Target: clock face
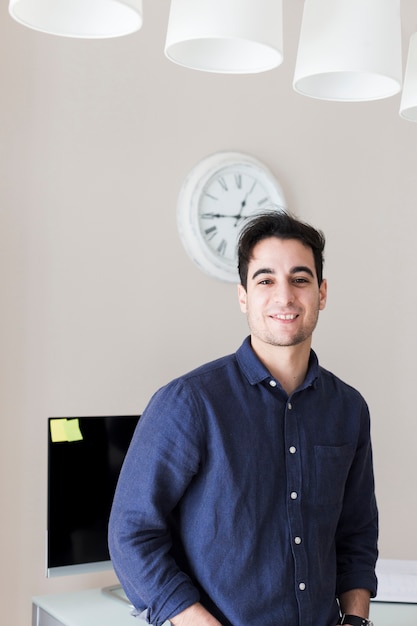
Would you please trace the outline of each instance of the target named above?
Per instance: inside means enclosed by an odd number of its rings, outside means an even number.
[[[240,230],[247,218],[257,213],[273,208],[275,198],[271,197],[271,193],[266,183],[257,176],[241,167],[230,166],[225,168],[211,177],[203,189],[198,208],[199,229],[208,248],[217,257],[223,259],[225,264],[230,263],[235,269],[237,260],[236,246]]]
[[[269,170],[258,161],[249,156],[236,153],[218,153],[201,162],[184,184],[178,207],[178,223],[181,237],[186,250],[197,265],[212,276],[231,282],[238,282],[237,261],[237,243],[241,229],[247,219],[257,214],[272,210],[279,210],[285,208],[285,201],[281,188]]]

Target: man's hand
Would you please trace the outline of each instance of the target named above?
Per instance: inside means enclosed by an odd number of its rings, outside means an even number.
[[[221,626],[221,623],[216,619],[200,604],[198,603],[192,605],[174,617],[169,620],[173,626]]]

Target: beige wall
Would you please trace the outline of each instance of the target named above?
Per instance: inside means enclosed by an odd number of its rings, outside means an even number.
[[[381,553],[386,558],[417,559],[415,528],[417,523],[415,390],[417,335],[416,241],[417,219],[417,126],[398,118],[399,96],[375,103],[346,105],[315,101],[295,94],[290,87],[303,2],[285,2],[285,63],[279,69],[261,75],[224,77],[186,70],[170,63],[162,56],[169,0],[145,0],[145,25],[140,33],[114,41],[74,41],[35,33],[9,20],[5,1],[0,22],[0,154],[1,176],[0,201],[0,315],[1,523],[0,568],[3,623],[12,626],[29,625],[30,596],[112,583],[111,575],[46,580],[44,573],[46,510],[46,418],[53,415],[140,413],[154,389],[186,369],[235,349],[248,330],[238,308],[234,286],[217,282],[196,269],[183,251],[176,229],[175,206],[180,183],[191,167],[202,157],[219,150],[243,150],[263,160],[277,174],[293,211],[325,230],[328,240],[325,270],[329,281],[329,300],[314,341],[322,363],[365,393],[372,411],[377,485],[381,515]],[[405,48],[417,19],[417,7],[410,0],[403,5]]]

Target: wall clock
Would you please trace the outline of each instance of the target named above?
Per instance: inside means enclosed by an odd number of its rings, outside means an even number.
[[[266,211],[284,209],[286,205],[284,195],[280,185],[275,177],[267,167],[254,157],[236,152],[220,152],[204,158],[190,171],[183,184],[179,195],[177,209],[177,223],[182,244],[190,257],[204,272],[223,281],[239,283],[236,246],[240,231],[247,218]]]

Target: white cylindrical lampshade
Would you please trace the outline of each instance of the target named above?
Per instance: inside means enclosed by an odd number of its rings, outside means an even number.
[[[70,37],[87,38],[110,38],[129,34],[140,29],[142,25],[142,0],[10,0],[9,7],[9,13],[18,22],[33,29],[51,34]]]
[[[404,81],[400,107],[400,116],[409,121],[417,122],[417,33],[414,33],[410,39],[408,55]]]
[[[305,0],[305,4],[293,85],[294,89],[301,94],[321,99],[339,101],[361,101],[374,100],[391,96],[399,92],[401,88],[402,74],[400,0]]]
[[[276,67],[283,61],[282,38],[282,0],[171,0],[171,4],[165,50],[166,56],[175,63],[194,69],[212,72],[237,74],[262,72]]]

